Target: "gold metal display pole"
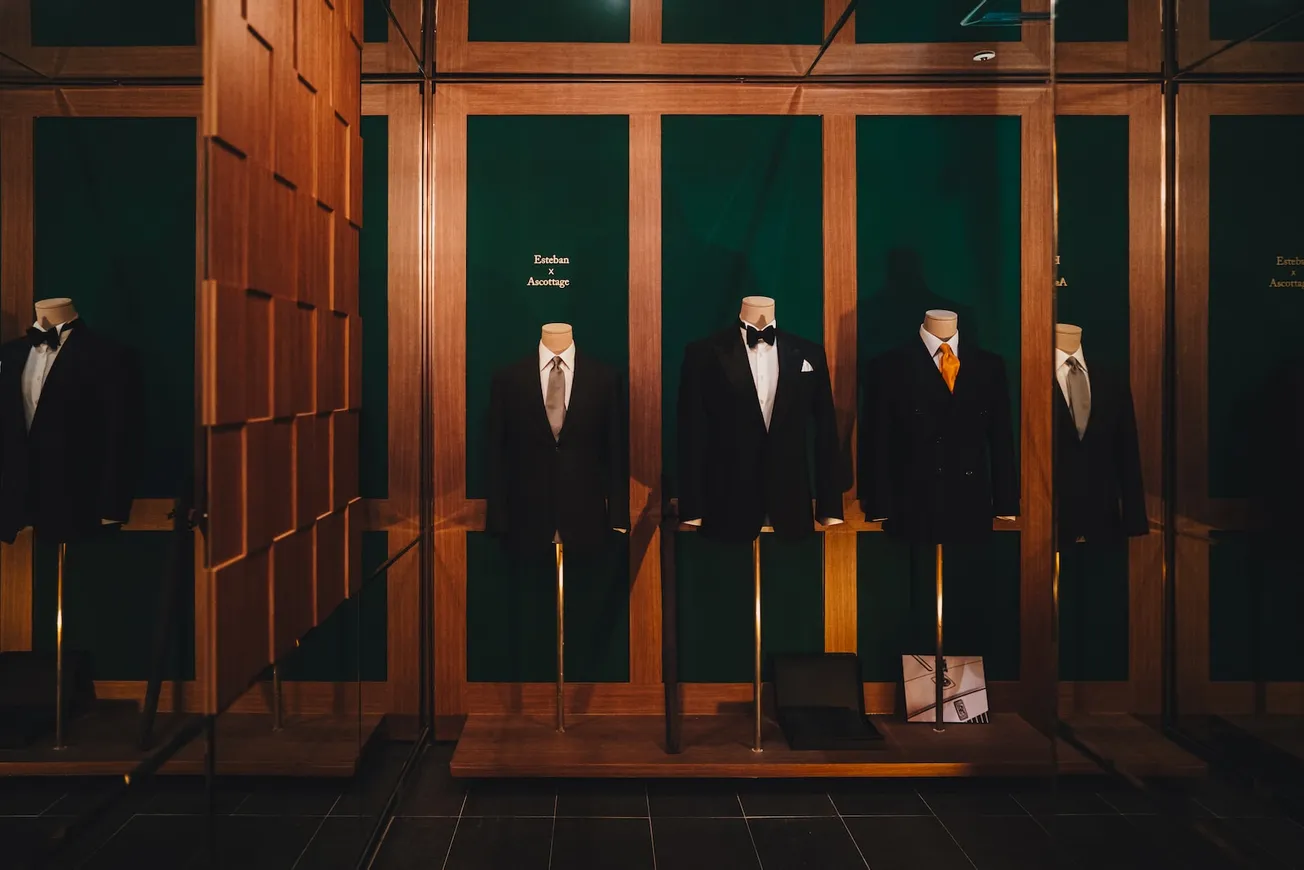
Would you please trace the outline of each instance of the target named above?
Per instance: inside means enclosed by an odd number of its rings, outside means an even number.
[[[279,671],[279,665],[274,664],[272,668],[272,676],[273,730],[280,732],[283,728],[283,693],[281,677]]]
[[[63,600],[66,553],[66,543],[60,543],[58,547],[56,621],[56,651],[55,742],[54,749],[61,750],[67,746],[64,741],[63,662]]]
[[[557,668],[556,691],[556,730],[560,733],[565,733],[564,683],[564,563],[563,546],[559,538],[554,540],[557,587]]]
[[[752,751],[757,752],[762,751],[762,633],[761,610],[761,568],[760,537],[758,534],[753,543],[754,595],[754,734]]]
[[[936,640],[935,663],[935,720],[934,731],[941,732],[945,731],[944,716],[944,686],[946,673],[944,651],[943,610],[943,546],[939,543],[936,547],[935,569],[936,579]]]

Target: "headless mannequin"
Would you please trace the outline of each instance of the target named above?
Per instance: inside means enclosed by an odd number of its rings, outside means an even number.
[[[953,311],[941,309],[930,309],[925,312],[922,327],[926,331],[944,342],[955,336],[958,331],[958,315]],[[1007,521],[1013,521],[1017,518],[1010,516],[998,516],[997,519]],[[886,520],[886,517],[877,517],[873,520],[880,522]]]
[[[64,297],[58,297],[35,302],[35,319],[40,328],[46,330],[54,329],[79,317],[72,299]],[[119,525],[121,521],[102,518],[101,525]]]
[[[747,296],[742,299],[739,316],[741,322],[752,325],[758,329],[763,329],[773,323],[775,319],[776,302],[773,298],[762,296]],[[840,519],[818,518],[821,525],[834,525],[844,522]],[[688,519],[683,521],[683,525],[700,526],[702,522],[701,517]],[[762,531],[769,532],[774,530],[768,524],[762,527]]]
[[[545,323],[541,329],[541,343],[549,352],[559,355],[571,347],[574,342],[573,337],[573,328],[570,324],[562,323]],[[628,531],[623,528],[614,529],[622,534]]]
[[[1082,328],[1075,325],[1059,323],[1055,328],[1055,347],[1069,355],[1076,353],[1081,348]]]

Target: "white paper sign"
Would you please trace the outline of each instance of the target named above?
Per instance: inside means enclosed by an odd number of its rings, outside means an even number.
[[[956,656],[944,656],[945,668],[943,688],[943,722],[980,724],[988,721],[988,698],[982,657]],[[935,655],[917,656],[905,655],[902,660],[905,685],[905,700],[909,722],[936,722],[935,705]]]

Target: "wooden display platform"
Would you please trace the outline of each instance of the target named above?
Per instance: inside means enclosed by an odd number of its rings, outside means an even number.
[[[232,776],[348,777],[354,774],[361,747],[367,745],[381,723],[380,715],[363,716],[360,733],[358,718],[334,715],[288,717],[281,731],[274,731],[270,714],[227,714],[217,720],[217,774]],[[131,773],[147,755],[136,748],[140,721],[134,705],[100,705],[93,711],[68,723],[65,749],[55,751],[48,736],[21,750],[0,750],[0,776],[118,776]],[[160,774],[201,775],[204,771],[205,742],[201,733],[161,768]],[[161,715],[156,726],[160,747],[181,718]]]
[[[1068,717],[1066,722],[1079,742],[1090,751],[1114,764],[1120,771],[1142,778],[1181,778],[1206,776],[1208,772],[1207,764],[1199,758],[1167,739],[1155,728],[1129,714],[1082,714]]]
[[[449,766],[453,777],[664,778],[936,777],[1002,776],[1011,777],[1045,775],[1051,771],[1050,742],[1017,714],[999,714],[987,725],[952,725],[938,734],[929,725],[909,724],[886,717],[872,717],[884,737],[882,749],[838,752],[794,751],[788,748],[776,723],[766,720],[762,753],[750,749],[751,721],[741,716],[684,717],[681,754],[665,753],[665,718],[648,716],[575,716],[564,734],[556,733],[551,718],[469,716]],[[1100,771],[1080,753],[1061,742],[1059,746],[1059,772],[1084,775]]]
[[[1222,716],[1227,722],[1245,733],[1297,758],[1304,760],[1304,717],[1288,715],[1243,715],[1239,716]]]

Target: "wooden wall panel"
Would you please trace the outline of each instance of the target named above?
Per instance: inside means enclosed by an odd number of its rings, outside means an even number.
[[[360,224],[360,167],[361,53],[358,3],[304,0],[294,5],[214,0],[206,5],[203,130],[209,166],[203,369],[205,425],[209,428],[207,580],[199,588],[212,598],[211,666],[213,678],[205,699],[209,709],[219,709],[242,693],[275,651],[286,650],[301,633],[324,620],[348,593],[349,527],[345,514],[357,495],[359,394],[349,383],[351,319],[357,319],[357,228]],[[296,596],[310,590],[312,609],[305,615]],[[273,545],[273,539],[291,529],[296,532]],[[278,617],[277,602],[291,610]],[[260,609],[260,619],[243,612]]]

